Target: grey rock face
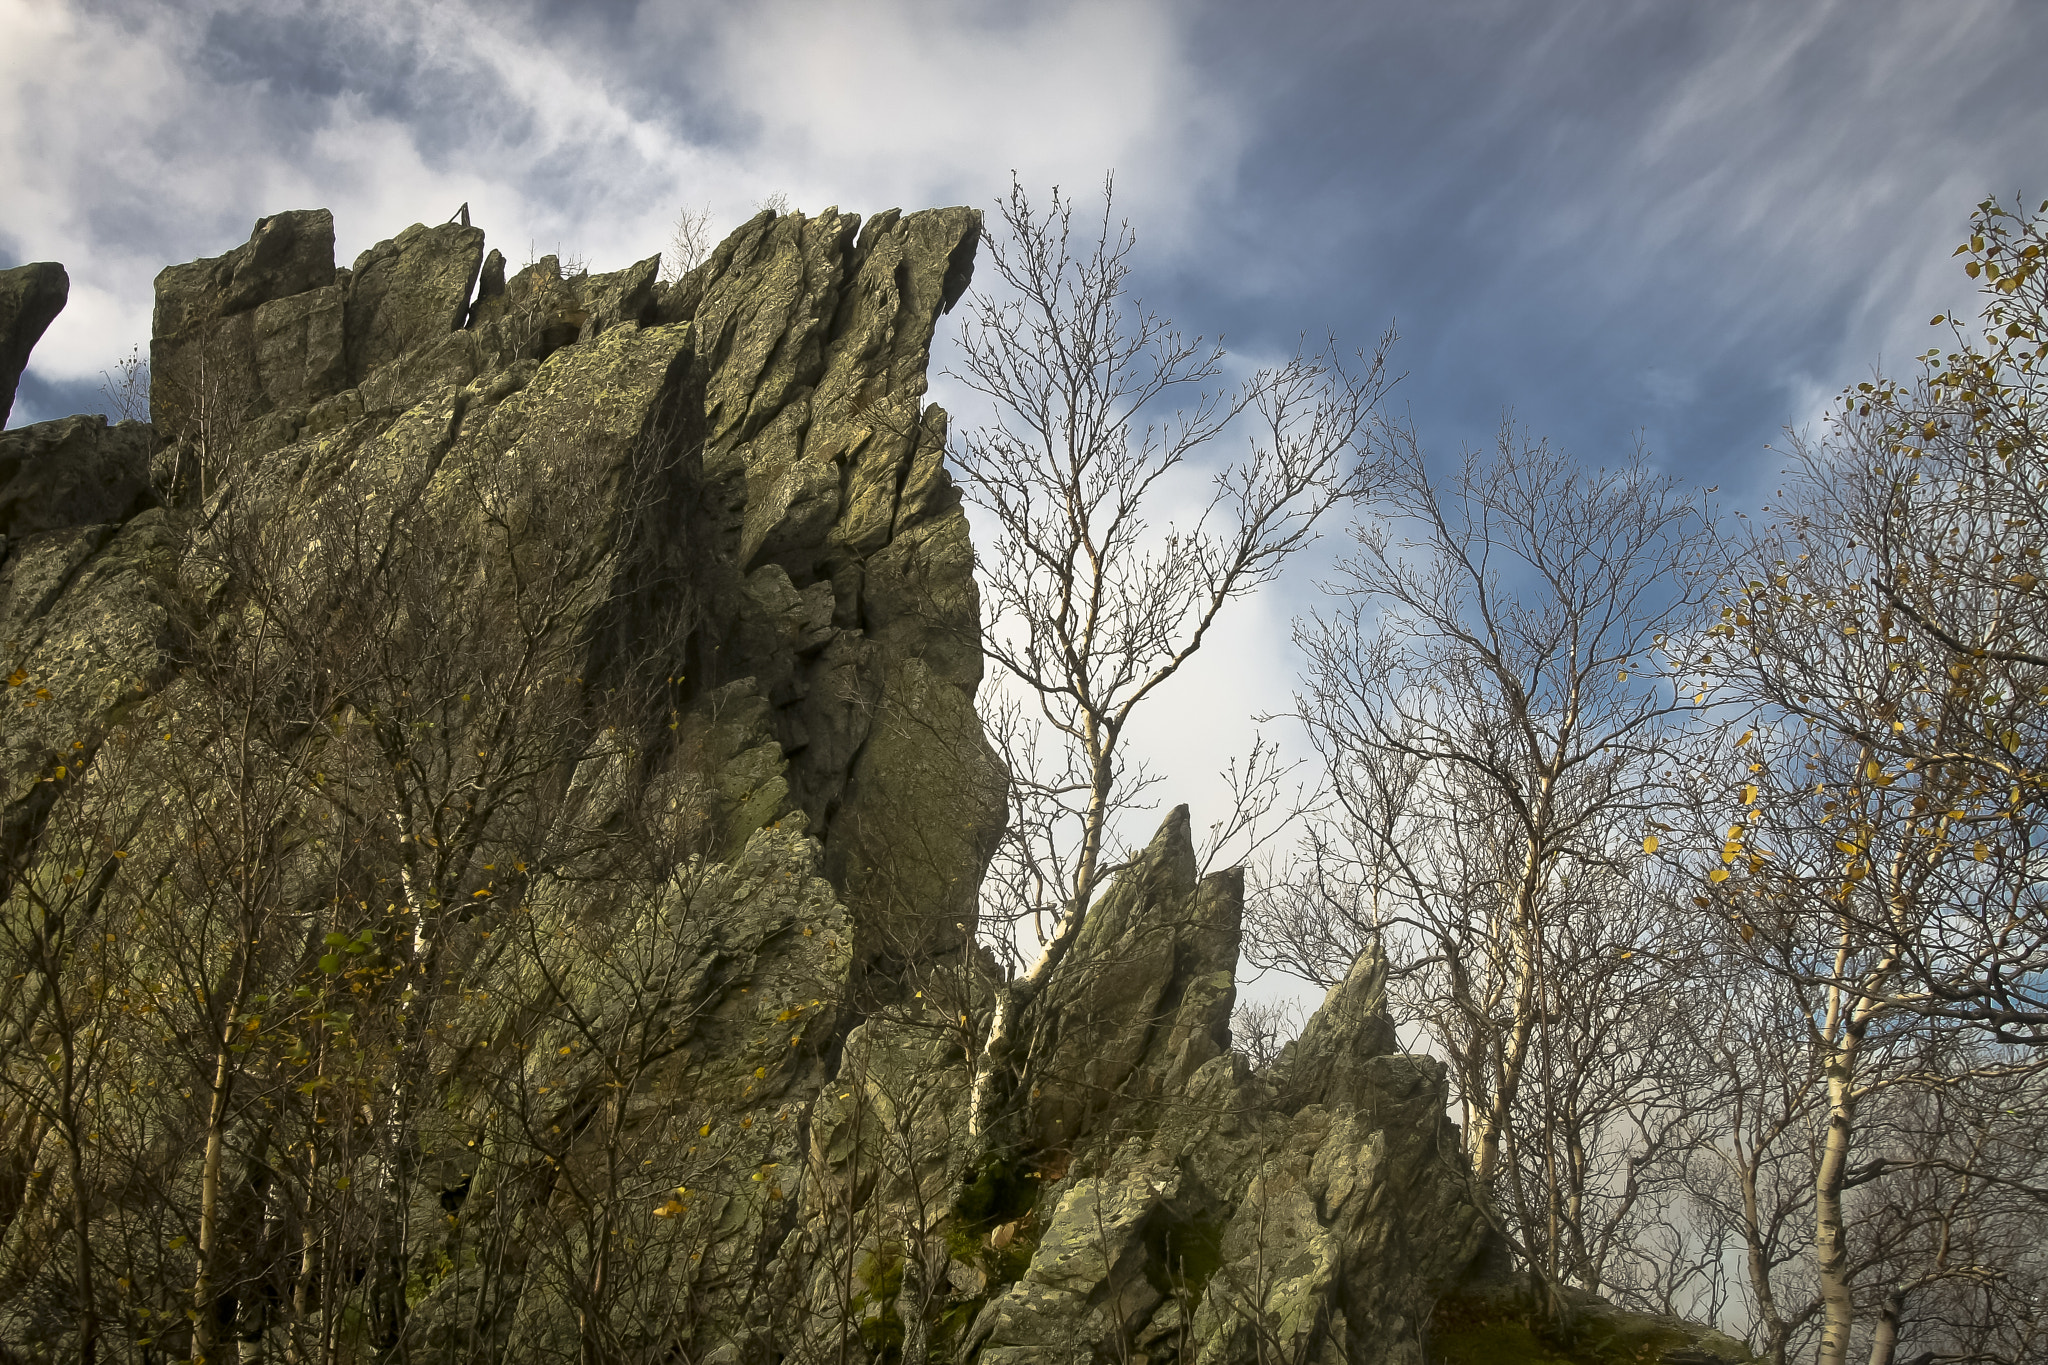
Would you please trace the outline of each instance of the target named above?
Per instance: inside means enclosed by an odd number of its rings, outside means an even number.
[[[1275,1084],[1303,1103],[1358,1105],[1377,1088],[1380,1077],[1370,1064],[1397,1049],[1397,1039],[1385,1008],[1386,963],[1376,943],[1358,957],[1344,980],[1333,988],[1297,1038],[1286,1045],[1273,1066]]]
[[[363,252],[354,263],[347,306],[347,373],[351,383],[359,383],[373,370],[461,328],[468,314],[471,293],[483,260],[483,230],[453,223],[430,228],[417,224]]]
[[[36,262],[0,271],[0,428],[5,426],[21,374],[27,366],[33,347],[64,306],[68,298],[69,277],[60,263]]]
[[[684,279],[657,286],[655,257],[610,273],[565,275],[552,257],[512,274],[470,226],[411,227],[337,272],[325,211],[276,214],[240,249],[159,275],[152,427],[73,417],[0,436],[0,915],[25,916],[98,862],[97,905],[140,896],[154,922],[212,924],[201,864],[219,748],[151,767],[149,755],[218,698],[194,662],[250,634],[261,613],[222,586],[233,525],[276,556],[282,593],[307,591],[301,646],[326,663],[337,639],[431,674],[450,708],[394,731],[459,765],[497,745],[467,681],[538,639],[548,646],[517,687],[590,730],[531,759],[517,839],[421,889],[419,845],[379,783],[404,762],[353,759],[345,741],[429,685],[302,699],[348,668],[303,669],[255,703],[287,779],[260,802],[280,870],[263,903],[293,934],[265,947],[263,999],[245,1022],[280,1107],[251,1108],[230,1130],[216,1312],[250,1358],[287,1359],[310,1313],[381,1359],[999,1362],[1420,1362],[1438,1300],[1501,1293],[1498,1244],[1471,1191],[1438,1064],[1397,1053],[1379,957],[1365,955],[1266,1075],[1228,1049],[1244,892],[1239,872],[1198,875],[1187,809],[1178,807],[1108,891],[1024,1024],[1036,1082],[993,1136],[968,1134],[968,1094],[997,971],[972,941],[979,884],[1004,814],[1004,777],[979,726],[980,614],[966,517],[945,465],[947,414],[923,402],[934,326],[968,284],[980,216],[943,211],[757,215]],[[199,1187],[198,1107],[143,1084],[104,1122],[141,1123],[134,1178],[89,1190],[89,1238],[159,1318],[106,1313],[105,1323],[188,1323],[194,1260],[182,1234],[131,1235]],[[6,1170],[51,1173],[0,1185],[0,1353],[70,1346],[65,1242],[75,1206],[55,1126],[0,1113]],[[386,557],[417,552],[418,578],[367,628],[351,614]],[[318,991],[318,1063],[263,1029]],[[287,1142],[276,1117],[331,1083],[348,1101]],[[482,763],[434,812],[459,821],[493,790]],[[607,680],[651,678],[659,704],[604,711]],[[1657,1349],[1706,1338],[1586,1310]],[[10,1095],[45,1083],[40,1051],[18,1048]],[[534,636],[522,583],[563,585]],[[199,1034],[125,1034],[143,1056]],[[79,824],[59,798],[82,790],[98,823]],[[337,537],[364,553],[323,570]]]
[[[247,311],[263,303],[334,283],[332,215],[327,209],[287,211],[258,220],[248,243],[224,255],[166,268],[157,276],[153,336],[160,338],[180,337],[211,321]]]
[[[218,446],[292,424],[291,414],[336,392],[344,382],[342,294],[335,290],[332,217],[328,210],[293,210],[259,220],[248,243],[221,256],[165,268],[156,278],[151,360],[150,415],[160,439]]]
[[[1234,869],[1198,882],[1187,806],[1172,810],[1148,847],[1093,909],[1072,952],[1080,965],[1063,970],[1048,988],[1034,1023],[1034,1053],[1048,1059],[1047,1075],[1032,1111],[1032,1141],[1047,1148],[1074,1147],[1107,1138],[1118,1121],[1130,1122],[1183,1089],[1199,1067],[1227,1052],[1242,915],[1242,873]]]
[[[126,422],[110,427],[102,416],[73,416],[0,433],[0,561],[6,560],[9,546],[33,534],[63,528],[125,521],[153,502],[150,479],[153,434],[145,423]]]

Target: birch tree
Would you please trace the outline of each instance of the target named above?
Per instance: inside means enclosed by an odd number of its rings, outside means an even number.
[[[1253,958],[1320,981],[1375,935],[1386,939],[1398,998],[1451,1062],[1476,1184],[1502,1205],[1532,1270],[1597,1285],[1638,1198],[1646,1163],[1669,1142],[1688,1084],[1670,1045],[1687,1024],[1672,987],[1684,970],[1687,931],[1666,890],[1635,875],[1676,792],[1669,763],[1694,703],[1666,643],[1698,628],[1711,584],[1711,529],[1695,502],[1639,459],[1594,473],[1506,428],[1490,458],[1471,453],[1445,477],[1433,473],[1411,428],[1388,433],[1383,491],[1330,589],[1335,605],[1296,627],[1309,667],[1296,710],[1327,765],[1337,818],[1314,836],[1298,874],[1253,911]]]
[[[986,654],[1001,670],[1018,705],[989,718],[1012,772],[1010,833],[991,876],[990,916],[1000,945],[1012,926],[1029,921],[1038,931],[1037,959],[999,985],[973,1083],[972,1131],[986,1134],[1020,1073],[1019,1023],[1079,934],[1098,892],[1119,867],[1118,818],[1146,784],[1123,750],[1134,716],[1202,650],[1222,609],[1270,582],[1333,506],[1357,498],[1367,487],[1362,441],[1385,383],[1385,346],[1350,365],[1334,346],[1294,356],[1228,387],[1222,345],[1182,333],[1129,295],[1135,234],[1113,216],[1107,181],[1099,222],[1076,224],[1076,201],[1057,192],[1041,212],[1016,185],[1000,206],[1001,231],[984,240],[982,259],[1002,288],[972,295],[956,380],[989,401],[994,416],[954,451],[965,494],[994,527],[982,568]],[[1160,523],[1177,473],[1208,465],[1213,488],[1191,515]],[[1241,435],[1243,457],[1222,462],[1223,443]]]
[[[1951,873],[1953,894],[1904,921],[1885,914],[1860,926],[1890,943],[1893,975],[1918,1011],[1980,1027],[2002,1041],[2048,1044],[2048,923],[2040,912],[2042,822],[2048,807],[2048,578],[2048,448],[2039,418],[2048,278],[2038,272],[2048,221],[1983,203],[1959,252],[1985,293],[1975,332],[1942,315],[1953,349],[1931,348],[1910,378],[1875,377],[1848,390],[1817,436],[1794,435],[1789,473],[1766,522],[1744,545],[1717,630],[1730,645],[1729,693],[1862,754],[1860,763],[1924,791],[1935,853],[1968,852],[1967,876]],[[1850,898],[1840,912],[1861,913],[1861,899]]]
[[[1807,733],[1744,735],[1735,769],[1744,816],[1724,828],[1715,826],[1699,904],[1714,911],[1722,940],[1708,955],[1724,994],[1705,1030],[1718,1066],[1691,1133],[1699,1159],[1689,1181],[1707,1221],[1729,1228],[1743,1251],[1751,1327],[1767,1357],[1886,1363],[1917,1349],[1959,1359],[2021,1359],[2039,1338],[2039,1316],[2031,1307],[2041,1269],[2027,1249],[2042,1220],[2039,1128],[2034,1099],[2048,1073],[2031,1049],[2000,1044],[1919,1008],[1887,933],[1869,927],[1883,917],[1905,933],[1911,920],[1936,915],[1953,890],[1926,788],[1871,767],[1863,749],[1835,755]]]

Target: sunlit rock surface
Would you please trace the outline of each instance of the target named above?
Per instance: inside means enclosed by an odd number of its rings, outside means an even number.
[[[969,1135],[966,1102],[996,966],[972,941],[977,890],[1003,817],[1003,776],[973,709],[983,670],[969,528],[945,464],[946,414],[923,403],[934,326],[969,286],[980,215],[946,209],[909,214],[759,214],[682,280],[658,281],[656,257],[609,273],[565,275],[553,256],[514,270],[468,222],[409,227],[337,270],[326,210],[273,214],[242,247],[158,276],[150,426],[73,417],[0,435],[0,827],[11,925],[75,856],[51,815],[64,781],[112,781],[136,743],[196,705],[192,650],[251,619],[202,569],[229,507],[310,555],[342,496],[365,504],[348,526],[430,527],[445,543],[432,588],[475,622],[518,617],[483,567],[504,527],[540,525],[572,500],[597,531],[638,517],[648,530],[584,565],[595,587],[562,599],[576,649],[549,683],[653,677],[668,704],[609,726],[551,787],[559,819],[612,830],[651,811],[690,833],[600,884],[572,859],[486,880],[434,947],[445,974],[390,1004],[408,1048],[386,1065],[425,1100],[361,1099],[383,1132],[321,1167],[309,1190],[397,1190],[397,1212],[321,1232],[279,1190],[260,1106],[236,1118],[221,1197],[235,1210],[212,1309],[243,1360],[297,1360],[312,1320],[344,1359],[439,1360],[1424,1362],[1440,1304],[1510,1302],[1503,1249],[1472,1194],[1439,1063],[1398,1053],[1380,959],[1368,954],[1266,1073],[1229,1049],[1244,888],[1237,870],[1200,875],[1182,807],[1111,887],[1027,1020],[1036,1083],[993,1134]],[[86,1195],[107,1289],[101,1359],[161,1359],[189,1316],[192,1251],[130,1231],[197,1188],[190,1106],[138,1107],[120,1171]],[[0,1098],[0,1341],[24,1358],[72,1358],[78,1313],[66,1259],[75,1199],[51,1123]],[[172,776],[147,770],[117,796],[126,844],[105,878],[173,877],[184,825]],[[323,893],[314,817],[279,806],[288,854],[278,913],[311,914]],[[1725,1338],[1617,1315],[1612,1328],[1669,1361],[1740,1357]],[[339,971],[371,942],[333,935],[274,967],[282,984]],[[351,875],[394,883],[382,844],[355,854]]]

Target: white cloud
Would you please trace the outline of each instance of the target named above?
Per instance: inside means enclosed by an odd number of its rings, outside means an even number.
[[[723,100],[752,116],[759,151],[800,178],[802,188],[851,201],[878,193],[904,204],[988,199],[1012,169],[1029,185],[1092,189],[1106,169],[1118,171],[1124,203],[1163,234],[1220,172],[1227,174],[1240,145],[1230,105],[1188,65],[1174,7],[1160,3],[1072,3],[1031,7],[964,6],[931,0],[852,6],[784,2],[738,10],[719,38],[721,60],[710,66]]]
[[[812,211],[833,200],[856,212],[993,198],[1010,166],[1032,181],[1088,182],[1117,167],[1130,205],[1167,222],[1230,160],[1230,120],[1217,97],[1203,95],[1180,50],[1172,8],[1160,3],[1073,4],[1016,14],[911,0],[857,7],[785,4],[655,12],[624,52],[499,6],[364,0],[341,12],[285,6],[240,11],[154,6],[126,12],[0,0],[0,174],[14,190],[1,240],[24,259],[62,259],[74,278],[73,302],[35,353],[35,372],[49,380],[87,379],[148,330],[151,278],[163,264],[233,248],[259,215],[289,206],[334,209],[339,262],[415,220],[440,221],[462,201],[514,264],[558,248],[607,269],[660,250],[679,206],[709,203],[728,226],[776,190]],[[718,112],[709,133],[688,127],[706,106]]]

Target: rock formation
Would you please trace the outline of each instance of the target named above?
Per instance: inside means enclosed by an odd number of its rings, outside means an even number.
[[[0,271],[0,426],[4,426],[10,412],[19,380],[33,348],[68,300],[69,278],[63,267],[57,263],[39,262]]]
[[[165,270],[157,280],[150,425],[69,417],[0,435],[0,887],[9,939],[9,1087],[0,1103],[0,1341],[20,1358],[72,1358],[93,1333],[102,1359],[439,1360],[1422,1362],[1468,1318],[1511,1314],[1505,1252],[1470,1188],[1438,1063],[1399,1053],[1370,954],[1266,1073],[1229,1049],[1243,887],[1235,871],[1199,878],[1183,807],[1105,896],[1028,1022],[1043,1077],[994,1144],[965,1132],[968,1073],[997,967],[972,939],[977,890],[1004,814],[1003,776],[973,710],[982,664],[969,528],[945,464],[946,414],[922,402],[934,325],[969,285],[980,215],[947,211],[757,215],[683,279],[658,281],[656,257],[605,275],[565,274],[551,256],[513,273],[468,223],[411,227],[337,270],[326,211],[277,213],[229,254]],[[1675,1322],[1628,1319],[1630,1359],[1741,1359],[1737,1345]]]

